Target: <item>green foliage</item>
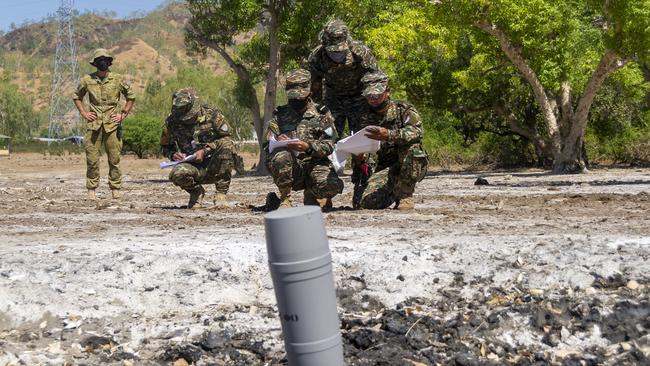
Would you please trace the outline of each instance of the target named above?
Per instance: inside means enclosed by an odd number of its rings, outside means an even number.
[[[41,116],[33,110],[31,102],[18,91],[17,87],[0,80],[0,134],[8,135],[13,138],[15,142],[29,139],[38,128],[41,122]]]
[[[235,132],[234,138],[238,140],[248,139],[252,137],[251,117],[247,110],[238,102],[235,83],[230,77],[216,76],[209,70],[199,66],[185,67],[179,69],[175,77],[162,82],[157,79],[151,79],[146,87],[147,92],[142,100],[137,103],[137,113],[152,117],[162,123],[169,114],[171,107],[171,96],[176,90],[191,86],[197,90],[202,102],[221,110]]]
[[[158,154],[159,150],[159,143],[162,130],[162,123],[158,118],[142,114],[138,114],[126,120],[122,127],[123,149],[134,152],[139,158],[143,158],[149,154]]]

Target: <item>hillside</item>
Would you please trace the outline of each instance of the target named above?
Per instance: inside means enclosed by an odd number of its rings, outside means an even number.
[[[94,49],[101,47],[109,49],[115,58],[112,70],[128,75],[137,94],[141,94],[150,80],[164,81],[175,74],[178,68],[185,67],[205,66],[216,74],[224,74],[228,70],[222,60],[213,58],[195,59],[185,53],[183,27],[190,15],[183,4],[172,2],[140,18],[130,19],[113,19],[94,14],[80,14],[75,22],[80,69],[81,73],[91,72],[93,68],[88,64],[88,60]],[[56,24],[53,19],[48,18],[41,22],[27,25],[6,34],[0,38],[0,80],[17,85],[22,93],[30,98],[35,109],[42,112],[48,108],[56,43]]]

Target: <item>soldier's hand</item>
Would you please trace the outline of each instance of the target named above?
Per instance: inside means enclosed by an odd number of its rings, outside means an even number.
[[[184,160],[186,156],[185,154],[180,152],[175,152],[177,153],[174,153],[173,157],[172,157],[174,161],[180,161]]]
[[[85,112],[85,113],[81,115],[88,121],[92,122],[92,121],[96,120],[97,116],[98,115],[94,112]]]
[[[205,156],[205,150],[203,149],[199,149],[201,150],[198,150],[194,153],[196,157],[195,161],[197,162],[201,162],[204,160]]]
[[[297,141],[293,142],[289,142],[286,147],[294,151],[302,152],[306,152],[309,148],[309,144],[303,141]]]
[[[389,130],[385,128],[381,127],[370,127],[366,129],[366,131],[365,136],[371,139],[381,141],[387,141],[389,136]]]
[[[289,137],[287,135],[283,134],[282,134],[280,135],[279,135],[277,139],[278,141],[282,141],[289,140]]]
[[[123,114],[119,113],[121,114],[112,114],[110,117],[112,122],[117,123],[121,123],[124,118],[123,119]]]

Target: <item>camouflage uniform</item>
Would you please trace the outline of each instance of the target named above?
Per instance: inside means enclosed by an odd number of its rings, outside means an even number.
[[[312,79],[312,98],[319,103],[322,99],[324,104],[332,113],[339,136],[343,135],[346,118],[348,122],[350,131],[355,131],[359,129],[361,117],[366,113],[367,107],[365,99],[362,95],[362,87],[361,78],[367,73],[379,70],[375,59],[370,49],[361,42],[351,40],[348,33],[348,29],[345,23],[339,20],[335,20],[327,23],[321,34],[321,44],[312,51],[308,59],[309,69]],[[345,53],[345,58],[337,63],[328,54]],[[325,90],[323,98],[321,89],[323,81]]]
[[[95,120],[86,122],[86,130],[84,141],[87,163],[87,173],[86,186],[90,191],[95,189],[99,186],[100,173],[99,169],[100,151],[103,144],[108,157],[109,171],[109,185],[111,189],[117,190],[121,189],[121,172],[119,167],[122,144],[121,137],[117,131],[120,124],[111,121],[111,115],[119,112],[120,95],[122,95],[128,100],[135,100],[135,95],[130,86],[122,75],[111,72],[102,80],[96,72],[82,77],[78,86],[73,95],[73,100],[82,100],[88,94],[89,112],[95,112],[97,116]],[[91,62],[100,57],[112,58],[105,49],[99,49],[94,52]]]
[[[377,153],[375,173],[370,176],[367,186],[362,194],[360,204],[363,209],[384,209],[396,202],[398,207],[401,199],[412,199],[416,183],[422,180],[426,174],[428,165],[428,156],[421,143],[423,134],[421,118],[413,106],[404,102],[396,102],[388,99],[386,109],[381,112],[369,111],[362,122],[364,126],[379,126],[389,130],[388,140],[382,143],[380,149]],[[366,86],[363,94],[381,94],[387,89],[387,76],[381,72],[365,75],[363,81]]]
[[[206,150],[205,159],[201,162],[189,162],[176,165],[169,174],[169,179],[176,185],[190,193],[191,197],[199,195],[202,197],[204,190],[201,184],[215,184],[217,194],[227,194],[230,185],[232,170],[234,166],[233,156],[235,152],[235,147],[231,137],[231,129],[221,112],[206,105],[202,105],[195,91],[189,87],[174,92],[172,112],[164,124],[160,142],[163,155],[171,160],[176,152],[190,155],[201,149]],[[190,202],[190,208],[194,203]]]
[[[309,144],[309,148],[306,152],[296,153],[286,148],[279,148],[268,154],[266,164],[281,194],[285,196],[292,191],[305,190],[305,204],[317,204],[313,200],[324,199],[330,199],[343,191],[343,183],[336,173],[327,157],[333,152],[337,135],[331,115],[325,108],[318,106],[308,98],[309,94],[310,74],[305,70],[295,70],[287,76],[286,86],[289,99],[301,99],[306,101],[305,111],[301,114],[289,105],[280,106],[276,110],[267,130],[264,148],[268,149],[269,139],[283,134],[290,138],[297,138]]]

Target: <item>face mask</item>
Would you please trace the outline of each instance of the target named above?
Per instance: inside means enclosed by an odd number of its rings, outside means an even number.
[[[375,112],[379,112],[383,110],[387,107],[388,103],[388,98],[381,103],[381,104],[374,106],[369,104],[369,107],[371,111]]]
[[[111,63],[109,60],[105,59],[99,59],[94,63],[96,68],[100,71],[107,71]]]
[[[296,111],[302,111],[306,106],[308,102],[306,97],[305,99],[290,99],[289,98],[288,103],[291,108]]]
[[[329,58],[333,61],[338,64],[341,64],[345,62],[347,55],[347,51],[337,52],[333,52],[327,51],[327,54]]]

